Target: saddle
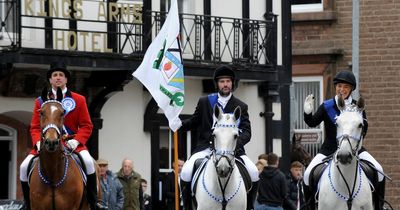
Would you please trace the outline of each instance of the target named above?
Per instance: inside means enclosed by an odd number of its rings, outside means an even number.
[[[328,162],[332,159],[332,155],[323,160],[323,162],[315,166],[311,171],[310,180],[309,179],[310,186],[313,190],[317,186],[322,175],[328,164]],[[372,163],[371,163],[366,160],[360,160],[360,164],[363,171],[366,175],[369,180],[373,185],[374,186],[376,186],[378,182],[378,173],[374,167]]]
[[[332,160],[333,156],[332,155],[327,157],[321,163],[317,165],[311,170],[309,180],[310,188],[312,192],[312,195],[316,195],[318,194],[317,187],[321,177],[328,165],[330,160]],[[360,160],[360,165],[363,171],[366,175],[372,185],[371,187],[374,186],[374,187],[378,186],[378,173],[374,167],[372,163],[371,163],[366,160]]]
[[[192,184],[191,188],[194,195],[196,188],[199,177],[199,176],[204,169],[204,167],[209,159],[211,158],[209,157],[205,157],[207,158],[201,158],[196,160],[193,169],[194,173],[192,177]],[[252,187],[252,183],[251,178],[246,168],[244,163],[241,159],[236,157],[235,160],[236,165],[238,168],[243,180],[244,184],[245,184],[246,192],[248,192],[250,191]]]
[[[86,184],[87,178],[85,173],[86,169],[85,164],[83,164],[83,160],[81,156],[77,153],[73,152],[71,155],[72,159],[77,163],[78,167],[79,168],[82,175],[82,180],[84,183],[85,186]],[[28,183],[29,185],[30,181],[32,174],[33,170],[39,159],[39,155],[36,155],[36,156],[32,158],[28,165],[27,176],[28,174]]]

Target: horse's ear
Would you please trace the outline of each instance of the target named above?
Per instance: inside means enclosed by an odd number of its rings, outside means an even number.
[[[214,116],[219,120],[221,116],[221,115],[223,112],[221,108],[216,104],[215,106],[214,104]]]
[[[338,99],[338,105],[337,103],[339,110],[343,111],[345,107],[345,103],[343,98],[341,94],[339,94]]]
[[[42,90],[41,94],[41,98],[43,102],[47,101],[48,99],[48,91],[47,87],[44,87]]]
[[[363,111],[365,107],[365,102],[364,98],[360,96],[359,101],[358,99],[357,105],[360,111]]]
[[[237,106],[234,111],[234,115],[236,121],[237,120],[240,118],[241,114],[241,110],[240,106]]]
[[[63,98],[63,96],[62,91],[60,87],[58,87],[57,90],[57,101],[61,102]]]

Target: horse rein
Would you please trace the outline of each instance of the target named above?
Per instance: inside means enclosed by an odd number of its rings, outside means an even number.
[[[333,184],[331,174],[331,167],[329,167],[328,176],[331,187],[338,196],[346,201],[348,208],[348,210],[351,210],[352,204],[353,199],[357,196],[360,190],[362,185],[362,181],[361,176],[362,171],[361,167],[359,163],[359,158],[357,153],[358,149],[359,146],[362,139],[362,132],[359,137],[352,136],[347,134],[340,135],[335,139],[341,144],[344,140],[348,141],[349,144],[351,148],[352,154],[356,159],[356,164],[357,166],[355,172],[355,179],[353,183],[352,190],[350,190],[350,187],[339,166],[337,163],[338,162],[337,157],[337,152],[336,152],[333,160],[337,169],[338,170],[341,177],[345,183],[349,194],[349,197],[347,198],[336,190]],[[360,180],[358,188],[356,193],[354,193],[355,191],[355,187],[357,179],[357,172],[359,172],[359,180]],[[350,137],[351,138],[357,141],[357,145],[354,149],[350,141]],[[340,146],[338,143],[338,148],[339,150]]]

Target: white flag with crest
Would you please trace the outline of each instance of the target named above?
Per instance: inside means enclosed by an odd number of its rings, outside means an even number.
[[[180,44],[180,26],[178,12],[177,0],[173,0],[167,17],[159,33],[152,42],[146,52],[141,64],[133,74],[148,90],[159,106],[164,112],[169,122],[169,128],[175,132],[178,128],[178,117],[183,108],[184,102],[184,76]]]

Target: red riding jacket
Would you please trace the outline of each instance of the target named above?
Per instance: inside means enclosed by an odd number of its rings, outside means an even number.
[[[67,91],[66,96],[72,97],[76,104],[75,108],[71,111],[65,115],[64,121],[64,125],[67,129],[69,131],[69,135],[75,134],[74,138],[80,143],[75,151],[79,152],[83,150],[87,150],[85,145],[89,138],[91,134],[93,127],[90,117],[85,98],[81,95],[71,91]],[[35,101],[31,123],[30,128],[33,149],[31,150],[30,154],[37,155],[36,143],[41,140],[40,114],[40,110],[42,102],[41,97],[38,97]]]

